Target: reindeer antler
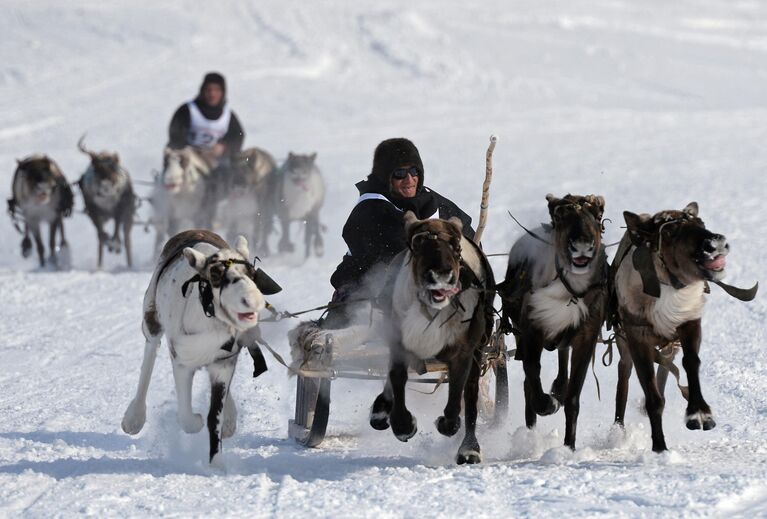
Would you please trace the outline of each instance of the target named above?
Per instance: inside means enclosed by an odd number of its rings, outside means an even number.
[[[89,150],[85,148],[84,143],[84,141],[86,134],[83,134],[79,140],[77,145],[79,150],[83,153],[88,155],[93,159],[96,155],[96,153]]]

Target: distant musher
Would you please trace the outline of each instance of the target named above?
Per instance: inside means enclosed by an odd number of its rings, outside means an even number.
[[[230,108],[226,99],[226,80],[221,74],[214,72],[206,74],[196,98],[180,106],[173,115],[169,128],[169,138],[167,146],[172,149],[179,149],[190,146],[196,149],[210,164],[213,169],[210,174],[206,196],[203,206],[211,212],[215,206],[217,196],[216,187],[222,176],[228,174],[234,158],[241,151],[244,139],[244,131],[236,115]],[[212,217],[212,212],[205,219],[209,228]]]

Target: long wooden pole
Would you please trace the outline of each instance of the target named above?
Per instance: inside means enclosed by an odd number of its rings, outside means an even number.
[[[490,141],[486,154],[486,164],[485,181],[484,179],[480,208],[480,212],[479,223],[475,235],[474,241],[479,244],[486,225],[489,203],[489,191],[492,179],[492,156],[497,140],[497,136],[491,134]]]

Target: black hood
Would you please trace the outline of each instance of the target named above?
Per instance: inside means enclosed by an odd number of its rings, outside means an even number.
[[[224,76],[216,72],[211,72],[206,74],[200,87],[198,95],[195,99],[194,102],[200,110],[204,117],[210,120],[215,120],[221,117],[226,100],[226,82]],[[221,102],[217,106],[212,106],[206,103],[203,96],[203,89],[209,84],[217,84],[222,88],[223,94]]]
[[[392,172],[397,168],[409,165],[415,166],[419,170],[418,191],[420,192],[424,184],[424,170],[422,161],[417,148],[410,140],[403,138],[393,138],[382,141],[375,149],[372,171],[368,176],[368,182],[375,184],[382,194],[390,196],[390,181]]]

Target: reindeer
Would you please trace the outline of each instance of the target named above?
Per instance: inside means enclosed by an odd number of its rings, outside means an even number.
[[[271,215],[273,211],[273,186],[277,168],[274,158],[265,151],[255,147],[244,150],[236,157],[228,174],[223,177],[215,189],[220,192],[214,198],[218,200],[214,227],[224,231],[227,239],[239,233],[249,236],[259,254],[268,254],[267,238],[271,230]]]
[[[590,360],[593,355],[604,318],[607,299],[607,261],[601,238],[604,198],[593,195],[581,196],[568,194],[561,199],[549,194],[546,198],[552,225],[544,225],[517,240],[510,251],[506,279],[497,289],[503,300],[502,329],[518,333],[516,360],[522,360],[524,371],[525,419],[528,429],[535,426],[538,417],[555,413],[564,401],[566,421],[565,445],[575,448],[580,396]],[[559,349],[559,374],[549,394],[543,392],[540,376],[540,361],[543,348],[550,350]],[[567,349],[572,345],[572,372],[567,380]]]
[[[417,432],[417,421],[406,408],[405,393],[409,365],[417,368],[424,360],[435,357],[448,365],[449,389],[447,405],[435,424],[439,432],[447,436],[454,436],[460,428],[461,395],[464,399],[465,435],[456,457],[457,464],[481,462],[480,446],[475,434],[481,355],[482,348],[488,343],[492,328],[492,301],[494,297],[494,282],[491,270],[484,255],[477,245],[462,236],[462,222],[456,217],[446,220],[419,220],[409,210],[405,215],[405,229],[409,250],[404,251],[392,262],[394,279],[391,306],[387,311],[391,318],[390,365],[388,377],[384,390],[376,399],[371,409],[370,425],[377,430],[385,430],[391,425],[394,435],[404,443]]]
[[[291,152],[280,170],[279,183],[277,187],[278,199],[276,211],[281,223],[282,233],[278,246],[279,252],[293,252],[294,246],[290,239],[290,222],[295,221],[303,221],[305,225],[304,235],[305,247],[305,257],[309,258],[313,246],[316,256],[323,256],[324,248],[319,217],[319,213],[324,201],[325,189],[321,173],[315,164],[316,153],[309,155],[296,155]]]
[[[118,153],[101,152],[97,153],[84,148],[84,135],[78,142],[78,149],[90,157],[91,163],[78,182],[85,204],[85,211],[96,228],[98,237],[98,268],[102,268],[104,245],[111,252],[120,253],[122,245],[119,230],[123,230],[126,257],[128,268],[132,268],[131,239],[130,235],[137,202],[128,173],[120,164]],[[114,231],[111,239],[103,229],[105,223],[111,219],[114,220]]]
[[[12,196],[8,201],[8,211],[16,227],[24,236],[21,246],[23,257],[28,257],[32,251],[31,233],[35,241],[40,267],[45,266],[45,252],[40,229],[40,222],[46,222],[49,226],[49,238],[50,260],[53,265],[59,266],[59,258],[56,248],[56,232],[60,231],[60,250],[65,251],[67,246],[64,230],[63,218],[70,216],[73,206],[73,194],[69,184],[56,163],[45,155],[34,155],[18,161],[12,183]],[[25,228],[21,231],[21,222]]]
[[[247,240],[239,235],[233,249],[219,236],[207,230],[193,230],[180,233],[169,240],[163,250],[144,298],[142,328],[146,341],[138,388],[123,417],[122,429],[133,436],[141,430],[146,420],[146,395],[161,339],[164,334],[170,351],[178,403],[177,420],[186,433],[198,433],[203,425],[202,416],[192,411],[191,396],[193,377],[198,369],[205,367],[209,375],[211,387],[211,401],[207,422],[210,442],[209,459],[212,464],[221,449],[221,440],[235,434],[237,413],[230,387],[240,349],[251,341],[258,322],[258,314],[265,306],[264,296],[280,292],[280,287],[260,269],[256,269],[250,264]]]
[[[710,430],[716,426],[710,407],[703,397],[699,375],[702,313],[708,281],[719,285],[732,296],[748,302],[755,296],[758,284],[748,291],[722,284],[729,247],[726,236],[710,232],[698,215],[698,203],[692,202],[681,210],[665,210],[652,215],[623,212],[627,227],[611,269],[612,287],[610,324],[615,326],[617,342],[620,354],[619,375],[616,397],[615,423],[623,426],[630,373],[634,364],[645,396],[645,406],[650,420],[653,452],[661,452],[667,449],[662,428],[662,415],[665,404],[664,391],[667,368],[676,369],[668,358],[664,358],[660,350],[668,344],[672,349],[671,360],[676,349],[674,342],[678,340],[683,352],[683,364],[689,385],[687,397],[686,426],[692,430]],[[657,379],[653,369],[653,361],[661,364]]]
[[[162,171],[156,179],[152,200],[153,210],[152,222],[156,228],[155,254],[159,255],[166,238],[174,235],[180,231],[205,226],[207,211],[202,206],[207,187],[207,180],[212,165],[195,148],[187,147],[180,149],[165,148]]]

